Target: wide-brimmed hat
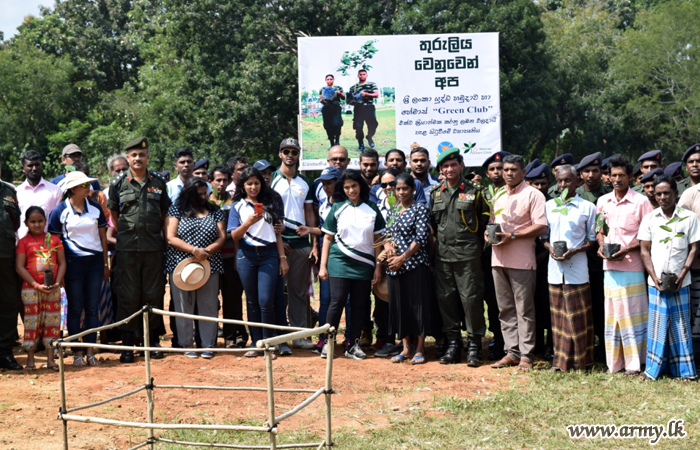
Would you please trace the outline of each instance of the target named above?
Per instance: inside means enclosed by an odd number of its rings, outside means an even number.
[[[384,276],[378,283],[373,285],[374,297],[385,302],[388,302],[389,300],[388,283],[387,276]]]
[[[91,183],[97,180],[96,178],[89,177],[84,173],[80,171],[76,170],[68,173],[62,181],[61,186],[62,191],[65,192],[72,188],[80,185],[84,183]]]
[[[187,291],[192,291],[200,288],[208,281],[211,273],[210,263],[206,260],[200,261],[196,261],[194,257],[190,257],[180,262],[173,271],[173,282],[180,290]]]

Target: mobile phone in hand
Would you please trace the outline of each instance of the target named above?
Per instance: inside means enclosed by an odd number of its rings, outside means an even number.
[[[257,214],[263,214],[263,204],[261,203],[255,203],[254,206],[254,213]]]

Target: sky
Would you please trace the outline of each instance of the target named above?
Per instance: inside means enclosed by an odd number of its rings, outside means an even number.
[[[30,15],[39,16],[39,5],[54,7],[54,0],[0,0],[0,29],[4,34],[4,38],[8,39],[17,33],[17,27],[22,24],[25,16]]]

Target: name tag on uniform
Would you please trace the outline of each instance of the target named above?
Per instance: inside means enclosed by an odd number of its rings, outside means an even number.
[[[459,193],[459,200],[462,201],[472,201],[472,203],[475,199],[475,195],[474,194],[464,193]]]

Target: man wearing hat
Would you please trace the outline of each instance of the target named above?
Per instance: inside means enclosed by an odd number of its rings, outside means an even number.
[[[485,326],[483,306],[484,291],[481,261],[484,243],[483,238],[487,217],[488,208],[484,200],[481,186],[463,177],[464,163],[458,148],[454,148],[441,153],[437,160],[437,168],[446,177],[431,190],[429,203],[432,229],[436,240],[435,247],[435,279],[438,304],[442,319],[447,348],[440,360],[441,365],[461,362],[462,342],[460,324],[463,316],[469,338],[467,364],[472,367],[478,367],[481,363],[481,340],[485,332]]]
[[[668,165],[664,170],[664,174],[674,179],[679,184],[684,178],[684,174],[682,166],[682,162],[677,161]]]
[[[273,173],[276,169],[276,167],[267,161],[263,159],[264,160],[259,160],[254,163],[253,167],[259,170],[265,181],[269,186],[272,180]]]
[[[687,149],[683,156],[682,160],[685,165],[685,169],[688,174],[687,178],[678,183],[678,190],[680,197],[687,189],[700,183],[700,142],[699,144],[695,144]]]
[[[545,164],[540,163],[538,159],[536,159],[525,167],[525,180],[527,184],[540,191],[545,197],[548,202],[550,198],[549,192],[550,188],[550,174],[549,167]]]
[[[492,257],[492,247],[485,241],[482,259],[482,265],[484,277],[484,299],[487,305],[488,313],[489,329],[494,335],[493,341],[489,345],[489,352],[488,359],[492,361],[500,360],[505,355],[504,348],[504,344],[499,317],[499,313],[492,271],[490,270]],[[505,181],[503,177],[503,158],[511,153],[504,151],[500,151],[493,154],[485,160],[482,166],[494,189],[495,190],[505,187]],[[493,201],[488,190],[484,189],[483,194],[491,203]]]
[[[193,171],[193,175],[201,178],[207,181],[208,179],[208,174],[209,162],[208,158],[204,158],[197,161],[194,166]]]
[[[657,168],[644,174],[640,179],[640,184],[643,188],[643,192],[649,200],[653,208],[655,209],[659,207],[659,205],[656,199],[654,191],[654,180],[656,177],[664,174],[664,169],[660,168]]]
[[[558,166],[566,164],[574,166],[574,156],[569,153],[565,153],[565,154],[555,157],[550,164],[549,167],[551,171],[555,171]],[[559,197],[561,194],[556,183],[549,188],[547,192],[551,198]]]
[[[286,281],[288,297],[288,314],[290,325],[296,327],[308,327],[310,317],[310,305],[307,290],[307,285],[312,262],[318,260],[318,251],[316,247],[316,236],[312,235],[310,243],[308,236],[301,237],[295,232],[299,226],[316,227],[316,220],[313,207],[313,198],[312,183],[305,177],[298,173],[298,163],[300,156],[300,147],[296,139],[286,138],[281,141],[278,154],[282,162],[278,170],[274,172],[270,187],[281,196],[284,207],[284,224],[285,228],[282,235],[289,267],[289,271],[286,276]],[[310,349],[315,346],[308,338],[294,340],[293,345],[298,348]]]
[[[601,181],[605,187],[609,189],[612,193],[613,186],[610,177],[610,170],[608,164],[611,158],[615,156],[620,156],[616,154],[610,157],[603,159],[601,166]]]
[[[118,264],[115,270],[115,286],[119,300],[117,315],[117,320],[122,320],[147,305],[162,309],[165,284],[163,269],[164,257],[164,242],[162,232],[165,215],[171,203],[165,182],[157,172],[149,172],[146,167],[149,160],[148,144],[145,136],[129,142],[125,148],[130,168],[114,179],[110,184],[110,194],[107,206],[110,210],[117,233],[116,256],[122,263]],[[134,334],[140,321],[138,319],[121,326],[123,345],[130,346],[134,344]],[[145,343],[158,347],[159,341],[156,330],[162,326],[162,316],[150,315],[151,343]],[[129,363],[134,361],[134,351],[123,351],[120,358],[121,363]],[[151,352],[151,357],[158,359],[163,357],[163,352]]]
[[[664,165],[661,163],[662,159],[662,153],[658,150],[654,150],[645,153],[640,156],[637,161],[639,165],[639,171],[641,175],[643,175],[657,168],[664,168]],[[635,180],[636,182],[633,190],[639,193],[644,193],[644,187],[641,181],[641,176],[638,177],[635,169]]]
[[[72,166],[76,162],[82,162],[82,152],[80,148],[75,144],[72,143],[65,146],[62,151],[61,162],[66,166]],[[66,177],[66,173],[61,175],[50,180],[51,183],[57,185]],[[101,191],[101,187],[98,180],[94,180],[91,184],[92,189],[96,191]]]
[[[588,155],[581,159],[577,169],[580,175],[583,184],[576,188],[576,193],[583,199],[595,204],[601,196],[611,192],[611,189],[607,187],[601,182],[602,170],[601,166],[603,161],[602,155],[599,151],[595,153]]]
[[[12,370],[22,370],[22,366],[18,364],[14,357],[12,350],[17,332],[17,318],[21,301],[20,292],[17,273],[15,269],[15,233],[19,227],[21,214],[15,188],[8,183],[0,182],[0,197],[2,204],[0,211],[0,286],[3,286],[0,290],[0,368]],[[2,161],[0,157],[0,168]]]

